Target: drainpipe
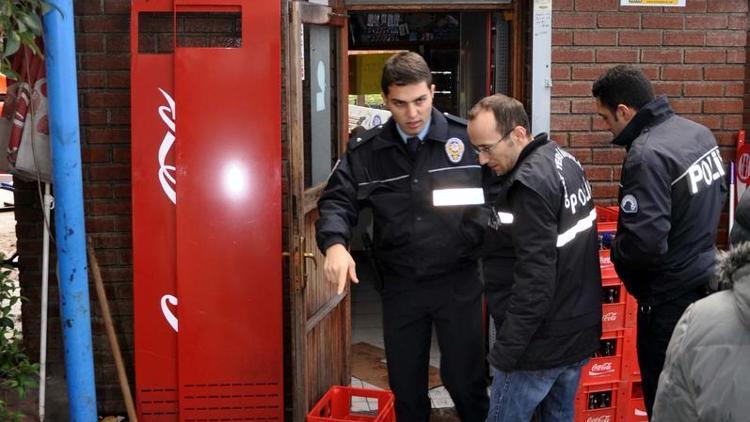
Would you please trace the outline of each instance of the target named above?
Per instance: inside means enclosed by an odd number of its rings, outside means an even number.
[[[44,16],[44,34],[49,106],[52,172],[56,202],[55,222],[56,244],[61,311],[65,354],[65,363],[71,422],[89,422],[97,420],[89,299],[81,168],[77,80],[74,29],[74,16],[72,0],[47,0],[52,7]]]

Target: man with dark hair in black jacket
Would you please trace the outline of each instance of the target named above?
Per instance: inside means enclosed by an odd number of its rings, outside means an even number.
[[[601,330],[601,290],[595,210],[589,184],[579,163],[543,133],[531,139],[528,118],[520,101],[498,94],[482,99],[469,113],[468,134],[481,163],[503,178],[491,212],[484,217],[472,217],[473,221],[483,222],[491,241],[501,238],[492,265],[485,264],[485,288],[490,310],[497,330],[497,337],[489,355],[493,378],[488,422],[528,421],[539,405],[543,421],[573,421],[574,402],[582,365],[598,349]],[[510,256],[504,255],[508,241],[513,246]],[[512,275],[506,272],[512,267]]]
[[[651,416],[659,376],[664,363],[667,346],[677,321],[689,304],[706,295],[706,287],[712,276],[716,253],[715,247],[716,233],[725,193],[723,161],[713,136],[707,127],[675,115],[665,97],[655,98],[651,83],[639,69],[628,65],[619,65],[610,69],[593,84],[592,92],[597,101],[597,110],[615,137],[611,143],[626,147],[627,153],[622,169],[618,199],[620,206],[617,232],[611,248],[611,259],[620,278],[639,304],[637,349],[647,413]]]

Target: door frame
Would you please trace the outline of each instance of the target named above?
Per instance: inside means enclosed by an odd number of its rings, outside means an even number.
[[[314,212],[326,181],[305,189],[304,124],[305,119],[303,78],[304,66],[304,24],[328,25],[337,28],[336,87],[336,121],[338,126],[333,133],[337,136],[336,156],[343,152],[348,136],[348,100],[347,16],[338,9],[327,6],[301,1],[289,1],[289,28],[286,43],[285,65],[286,103],[288,178],[289,191],[285,198],[287,207],[288,234],[287,239],[288,251],[283,254],[289,258],[287,278],[289,297],[289,316],[291,357],[291,399],[292,421],[303,421],[307,413],[310,400],[308,369],[306,364],[308,352],[307,335],[329,315],[342,306],[346,307],[347,316],[341,323],[346,324],[345,353],[343,368],[344,377],[350,380],[351,368],[349,354],[351,340],[350,305],[349,290],[328,300],[309,317],[306,296],[308,270],[322,272],[323,262],[316,259],[322,257],[316,250],[314,239],[305,239],[307,214]]]

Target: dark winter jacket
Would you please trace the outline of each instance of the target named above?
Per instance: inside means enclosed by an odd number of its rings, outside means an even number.
[[[654,408],[653,422],[732,422],[747,421],[750,417],[750,242],[741,244],[719,258],[717,269],[720,285],[728,286],[729,290],[719,292],[696,302],[687,309],[678,323],[668,346],[665,365],[660,377]]]
[[[510,240],[512,256],[510,262],[502,257],[507,249],[503,248],[485,266],[485,282],[488,305],[497,329],[497,336],[489,356],[491,364],[501,370],[554,368],[574,363],[591,356],[598,347],[601,330],[601,290],[595,210],[590,188],[579,162],[543,134],[538,136],[522,150],[516,165],[504,180],[504,189],[495,202],[496,217],[490,221],[491,237],[497,236]]]
[[[642,303],[653,304],[670,300],[709,282],[712,276],[716,253],[715,244],[718,223],[726,190],[722,159],[713,135],[706,127],[674,114],[665,97],[660,97],[641,109],[612,143],[627,147],[627,156],[622,168],[619,196],[620,209],[617,233],[611,249],[611,259],[619,276],[630,293]]]

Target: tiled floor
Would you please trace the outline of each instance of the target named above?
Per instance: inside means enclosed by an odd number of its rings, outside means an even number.
[[[382,311],[380,297],[372,283],[372,275],[368,264],[357,259],[357,269],[360,283],[352,286],[352,345],[362,341],[384,349],[382,330]],[[430,390],[429,394],[433,408],[453,407],[454,405],[445,387],[439,386]],[[361,412],[374,410],[378,407],[375,399],[354,398],[352,405],[352,411]],[[430,356],[430,365],[439,368],[440,364],[440,354],[436,336],[433,332]],[[352,377],[352,386],[356,386],[377,389],[377,387]]]

